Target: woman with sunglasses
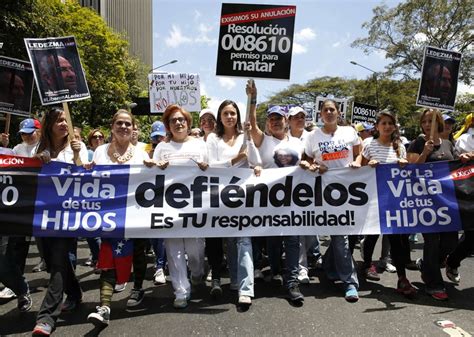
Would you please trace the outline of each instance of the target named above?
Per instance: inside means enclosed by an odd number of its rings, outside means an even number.
[[[90,131],[88,135],[87,140],[89,147],[88,153],[89,157],[89,162],[92,161],[94,151],[101,145],[105,144],[105,136],[103,132],[99,129],[94,129]]]

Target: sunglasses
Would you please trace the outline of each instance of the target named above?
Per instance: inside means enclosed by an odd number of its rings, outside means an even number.
[[[179,117],[177,118],[171,118],[170,121],[171,124],[177,124],[179,122],[180,124],[184,124],[186,123],[186,119],[183,117]]]
[[[104,139],[104,136],[102,135],[93,135],[92,138],[95,139]]]

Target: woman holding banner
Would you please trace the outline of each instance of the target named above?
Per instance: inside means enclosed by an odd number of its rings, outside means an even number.
[[[42,239],[45,259],[50,278],[47,291],[37,316],[36,325],[33,331],[33,335],[50,335],[54,329],[56,321],[62,311],[71,311],[82,301],[82,291],[75,274],[72,262],[70,258],[70,253],[75,253],[77,246],[77,238],[70,238],[48,237]],[[81,160],[87,163],[87,149],[82,143],[76,140],[69,141],[69,130],[65,112],[59,108],[54,108],[45,114],[42,123],[42,129],[40,141],[35,155],[46,164],[52,160],[68,163],[73,163],[74,154],[78,153]],[[63,304],[63,292],[67,294],[67,298]]]
[[[425,109],[420,118],[420,125],[423,134],[419,136],[411,143],[408,149],[408,162],[417,164],[440,161],[456,160],[458,156],[453,144],[450,141],[441,139],[440,134],[444,128],[444,122],[439,110]],[[416,262],[421,265],[421,271],[422,279],[426,286],[425,291],[435,299],[443,301],[448,299],[448,295],[446,292],[443,279],[440,268],[442,263],[450,252],[456,247],[458,235],[458,232],[445,232],[441,233],[424,233],[423,259]]]
[[[287,136],[288,124],[286,113],[282,107],[278,106],[271,107],[267,112],[267,117],[266,126],[268,135],[263,132],[257,125],[256,111],[256,102],[257,90],[253,81],[249,81],[246,88],[247,94],[251,96],[250,117],[251,130],[250,132],[253,140],[260,153],[263,168],[273,168],[298,165],[301,159],[304,150],[302,142],[297,138]],[[287,274],[285,280],[290,301],[300,303],[304,300],[304,296],[300,291],[298,286],[299,264],[299,236],[294,236],[276,237],[268,237],[267,243],[273,281],[282,284],[280,260],[281,254],[281,243],[284,242],[286,258],[286,268]]]
[[[254,167],[260,164],[257,156],[256,149],[250,144],[246,143],[242,127],[240,112],[236,103],[230,100],[226,100],[221,103],[218,109],[215,133],[211,133],[207,139],[210,166],[221,167],[246,167],[250,166]],[[241,305],[251,305],[251,299],[254,295],[254,270],[252,252],[252,242],[250,237],[233,237],[227,239],[228,256],[231,282],[230,286],[232,290],[238,290],[239,296],[238,303]],[[213,256],[210,254],[209,259],[212,269],[212,282],[211,295],[220,294],[220,274],[216,269],[220,268],[221,261],[218,261],[218,256]],[[214,245],[222,245],[220,238]],[[216,248],[214,253],[222,255]],[[250,152],[248,157],[247,151]]]
[[[373,139],[365,145],[361,155],[358,156],[357,161],[354,166],[358,165],[375,167],[379,164],[392,163],[398,163],[401,167],[407,164],[405,148],[401,141],[396,119],[394,115],[388,111],[383,110],[377,114]],[[406,263],[410,261],[410,247],[408,238],[408,234],[392,234],[387,236],[390,243],[391,255],[395,265],[398,277],[397,288],[397,292],[409,298],[414,297],[417,291],[411,284],[407,278],[405,267]],[[372,262],[372,255],[379,235],[366,235],[363,247],[363,257],[364,261],[363,266],[364,273],[367,279],[380,280],[376,270],[375,266]]]
[[[324,124],[321,129],[317,128],[308,136],[305,142],[305,153],[308,159],[307,161],[302,161],[300,166],[304,169],[308,169],[312,171],[317,171],[321,174],[332,168],[337,168],[351,166],[351,164],[359,154],[361,146],[356,130],[349,126],[338,126],[338,118],[340,114],[338,105],[334,100],[328,99],[322,103],[321,110],[321,116]],[[345,289],[345,299],[349,302],[357,302],[359,298],[358,293],[358,282],[357,273],[350,249],[349,244],[349,239],[347,235],[332,235],[330,245],[323,259],[323,265],[330,279],[335,280],[340,280],[344,283]]]
[[[134,287],[127,302],[127,307],[134,307],[143,301],[144,293],[142,286],[146,271],[145,248],[147,239],[135,239],[131,240],[121,239],[108,239],[104,238],[101,243],[97,267],[101,270],[100,283],[100,305],[94,313],[89,314],[87,319],[95,325],[102,327],[109,324],[112,295],[116,284],[122,284],[128,281],[133,263],[134,273]],[[120,109],[114,115],[111,122],[111,129],[112,139],[111,143],[100,145],[95,149],[92,162],[84,166],[89,169],[96,165],[139,164],[143,164],[153,167],[153,163],[145,151],[136,147],[132,143],[132,133],[135,122],[131,113],[126,110]],[[119,249],[120,253],[116,253]]]
[[[177,105],[170,105],[166,109],[163,115],[162,120],[167,130],[170,134],[169,142],[160,142],[155,149],[153,159],[157,166],[163,170],[170,166],[180,165],[187,166],[193,166],[197,164],[201,170],[206,170],[208,166],[208,157],[206,145],[203,140],[190,136],[192,124],[192,118],[189,112]],[[186,308],[191,295],[191,285],[188,278],[186,259],[185,255],[187,254],[191,276],[192,285],[199,286],[204,283],[204,248],[205,246],[203,238],[170,238],[165,240],[166,253],[168,258],[168,265],[173,287],[176,297],[173,304],[175,308],[180,309]]]

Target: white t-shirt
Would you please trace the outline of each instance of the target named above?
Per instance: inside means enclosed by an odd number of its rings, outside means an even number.
[[[354,160],[353,147],[360,144],[360,140],[355,129],[350,126],[338,126],[333,135],[324,133],[321,129],[318,128],[312,131],[310,135],[307,138],[305,144],[305,151],[306,155],[312,158],[317,162],[325,165],[329,168],[333,168],[346,167]]]
[[[208,163],[208,156],[206,144],[202,139],[198,139],[190,136],[187,141],[180,143],[172,141],[168,142],[160,142],[156,147],[153,156],[153,160],[156,162],[163,160],[168,161],[172,165],[191,166],[196,165],[197,162],[203,162]]]
[[[13,153],[16,155],[26,157],[32,157],[36,154],[36,150],[38,145],[38,143],[36,143],[32,145],[28,145],[28,144],[23,142],[17,145],[13,148]]]
[[[93,159],[94,163],[98,165],[112,165],[119,163],[112,161],[111,157],[107,154],[110,144],[103,144],[96,148],[94,152]],[[128,161],[122,164],[130,165],[135,164],[143,164],[144,160],[148,160],[150,159],[147,153],[142,149],[135,147],[133,151],[134,151],[132,158]]]
[[[69,143],[66,148],[61,151],[56,158],[53,158],[50,160],[55,161],[67,163],[74,163],[74,153]],[[81,144],[81,148],[79,152],[79,157],[83,164],[88,162],[88,151],[86,146],[82,141]]]
[[[387,146],[383,145],[377,139],[373,139],[367,144],[365,144],[362,153],[363,157],[370,161],[371,160],[376,160],[381,163],[396,163],[400,159],[406,159],[406,150],[404,146],[400,142],[399,147],[400,156],[397,155],[397,151],[393,149],[392,145]]]
[[[264,138],[259,148],[263,168],[272,168],[296,166],[299,165],[304,149],[303,143],[298,138],[292,137],[285,137],[282,141],[272,136],[264,135]]]
[[[231,160],[237,156],[244,142],[244,135],[240,134],[235,141],[233,146],[228,145],[222,138],[219,138],[216,134],[212,133],[208,136],[206,143],[208,151],[209,159],[209,165],[215,167],[232,167]],[[241,160],[233,166],[236,167],[247,167],[247,160]]]
[[[290,129],[287,134],[288,134],[289,137],[297,138],[304,143],[307,137],[310,133],[311,132],[309,132],[305,129],[303,129],[302,134],[300,137],[292,136],[291,131]]]
[[[474,151],[474,128],[469,128],[467,132],[461,135],[458,139],[455,145],[455,147],[459,154],[466,153]]]

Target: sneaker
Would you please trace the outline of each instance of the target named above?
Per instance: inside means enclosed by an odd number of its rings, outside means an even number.
[[[414,271],[419,270],[419,268],[415,261],[411,260],[413,261],[411,261],[407,263],[406,262],[405,268],[409,270],[413,270]]]
[[[378,273],[374,264],[370,264],[372,265],[370,267],[365,269],[364,272],[364,277],[369,280],[376,281],[380,281],[380,277]]]
[[[240,295],[238,300],[238,304],[243,305],[251,305],[252,301],[250,296],[242,295]]]
[[[414,234],[410,234],[409,237],[409,241],[413,243],[419,242],[418,241],[418,237],[416,233]]]
[[[399,279],[397,283],[397,287],[396,291],[401,294],[408,298],[414,298],[417,292],[417,289],[413,287],[409,281],[406,277],[403,277]]]
[[[277,286],[282,286],[283,284],[283,279],[282,275],[278,274],[274,275],[273,275],[271,279],[272,284],[276,285]]]
[[[116,284],[114,288],[114,292],[117,293],[119,293],[125,290],[127,285],[127,282],[120,284]]]
[[[61,311],[64,312],[68,312],[72,311],[77,308],[77,307],[81,302],[82,304],[82,299],[77,299],[70,296],[67,296],[66,300],[63,303],[61,307]]]
[[[300,291],[298,286],[296,284],[288,289],[288,292],[290,301],[295,302],[302,301],[304,300],[304,296]]]
[[[92,313],[88,315],[87,320],[93,324],[97,327],[103,327],[108,325],[110,320],[110,308],[107,306],[97,306],[96,308],[97,312]]]
[[[323,268],[323,258],[321,257],[319,257],[314,265],[314,269],[318,270],[322,270]]]
[[[211,282],[212,280],[212,270],[209,270],[208,274],[207,272],[206,280],[207,282]]]
[[[446,275],[450,281],[451,280],[454,283],[459,284],[460,282],[460,273],[459,273],[457,268],[453,268],[449,267],[446,263]]]
[[[264,275],[262,271],[260,270],[262,269],[254,269],[254,278],[255,280],[260,279],[264,279]]]
[[[132,289],[132,290],[128,300],[127,301],[127,308],[132,308],[139,305],[143,300],[144,296],[144,290],[142,289],[134,289],[136,288]]]
[[[346,288],[345,293],[345,299],[347,302],[354,303],[358,301],[359,299],[358,292],[355,286],[354,285],[350,285]]]
[[[384,258],[379,260],[379,264],[378,265],[380,269],[390,273],[395,273],[396,271],[396,267],[392,264],[388,258]]]
[[[166,284],[166,280],[163,269],[162,268],[158,268],[160,269],[157,269],[154,275],[154,283],[155,285]]]
[[[222,297],[221,296],[223,292],[221,286],[220,280],[219,279],[215,279],[211,281],[211,287],[210,294],[212,298],[216,299],[220,297]]]
[[[44,260],[45,259],[41,259],[39,263],[34,267],[33,266],[32,272],[34,273],[38,272],[42,272],[42,271],[46,270],[46,264]]]
[[[18,298],[17,308],[18,308],[20,312],[26,312],[30,310],[32,306],[32,300],[30,294],[31,293],[27,293],[23,295],[20,295]]]
[[[34,328],[32,332],[32,335],[35,336],[50,336],[52,332],[53,329],[52,326],[47,323],[37,323]]]
[[[299,283],[304,284],[309,284],[310,282],[309,275],[308,277],[308,272],[305,268],[301,268],[299,272],[298,279]]]
[[[443,289],[425,289],[426,293],[432,297],[434,299],[440,301],[445,301],[449,299],[449,297],[445,290]]]
[[[12,299],[17,297],[16,295],[10,288],[6,287],[1,291],[0,292],[0,299]]]
[[[187,298],[175,298],[175,299],[173,303],[174,308],[179,309],[183,309],[187,307],[188,305],[188,303]]]

